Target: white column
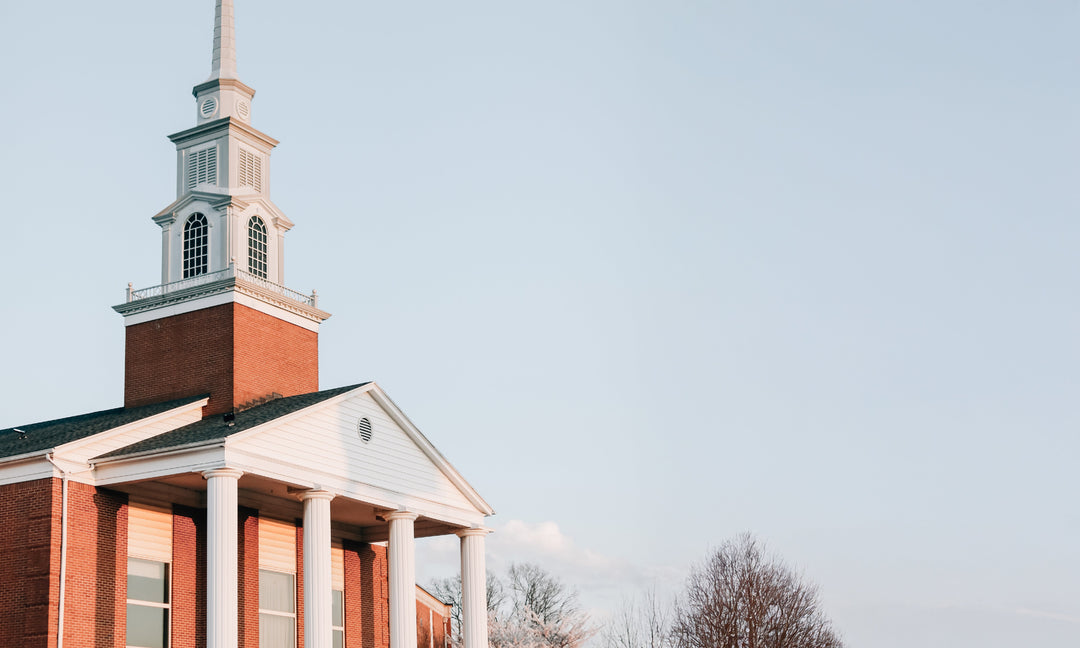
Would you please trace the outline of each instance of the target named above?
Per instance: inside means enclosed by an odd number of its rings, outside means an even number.
[[[221,468],[204,472],[203,476],[207,481],[207,648],[238,648],[238,535],[237,483],[242,471],[229,468]]]
[[[390,648],[417,648],[414,539],[414,520],[419,516],[415,513],[404,511],[396,511],[385,516],[389,524],[389,603],[390,625]]]
[[[325,490],[310,490],[300,494],[303,505],[303,572],[305,639],[304,648],[332,648],[332,631],[331,525],[330,502],[335,495]]]
[[[488,642],[486,576],[485,555],[485,536],[492,531],[485,528],[471,528],[457,532],[460,539],[461,561],[463,648],[487,648]]]

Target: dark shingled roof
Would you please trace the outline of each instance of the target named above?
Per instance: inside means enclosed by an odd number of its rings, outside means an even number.
[[[132,408],[117,408],[38,423],[17,426],[0,430],[0,458],[11,457],[34,452],[44,452],[61,445],[153,416],[184,405],[192,403],[207,397],[202,395]],[[20,438],[21,434],[15,430],[25,431],[25,438]]]
[[[184,446],[206,444],[221,441],[232,435],[268,422],[368,384],[367,382],[334,389],[277,399],[236,413],[230,427],[223,415],[215,415],[199,421],[104,454],[94,459],[108,458],[147,452],[161,451]]]

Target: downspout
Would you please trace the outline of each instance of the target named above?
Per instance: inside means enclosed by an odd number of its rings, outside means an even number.
[[[51,453],[46,453],[45,458],[62,474],[62,503],[61,526],[60,569],[58,620],[57,648],[63,648],[64,632],[65,592],[67,557],[68,493],[68,485],[69,473],[62,468],[54,461]]]

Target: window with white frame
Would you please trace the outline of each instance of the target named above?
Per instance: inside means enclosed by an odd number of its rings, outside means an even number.
[[[257,216],[252,216],[248,224],[248,267],[251,274],[263,278],[267,278],[268,274],[267,250],[268,238],[266,224]]]
[[[259,648],[296,648],[296,631],[295,578],[293,574],[260,569],[259,574]]]
[[[344,615],[343,604],[344,592],[335,588],[332,592],[333,607],[332,610],[332,624],[333,648],[344,648]]]
[[[169,591],[169,563],[133,558],[128,558],[126,644],[130,648],[168,648],[170,602]]]
[[[208,261],[208,221],[202,213],[195,213],[188,218],[184,226],[183,237],[183,279],[207,273]]]
[[[333,648],[343,648],[345,631],[344,622],[344,596],[345,584],[344,553],[341,539],[331,539],[331,576],[332,598],[332,630]]]

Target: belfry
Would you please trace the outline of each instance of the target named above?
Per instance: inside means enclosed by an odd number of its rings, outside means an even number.
[[[270,158],[277,141],[251,126],[254,90],[237,79],[232,0],[217,2],[210,79],[194,87],[196,126],[169,136],[177,149],[176,199],[152,218],[162,230],[161,285],[128,292],[127,301],[114,309],[123,315],[126,329],[125,405],[130,407],[205,393],[211,394],[206,414],[222,413],[275,396],[290,396],[318,390],[318,327],[330,315],[318,309],[316,294],[307,295],[284,287],[285,235],[294,224],[270,199]]]
[[[461,646],[487,648],[485,521],[495,511],[373,381],[319,391],[317,332],[329,314],[319,309],[316,296],[285,288],[284,237],[294,224],[270,199],[270,158],[277,141],[251,126],[255,91],[237,79],[232,0],[216,0],[211,78],[195,86],[195,126],[170,136],[177,149],[176,199],[152,218],[161,229],[161,284],[146,288],[128,287],[126,302],[117,306],[125,327],[124,406],[0,429],[0,581],[5,608],[0,617],[0,647],[61,648],[448,648],[450,640],[450,606],[417,586],[414,540],[421,537],[454,535],[459,539],[462,583]]]

